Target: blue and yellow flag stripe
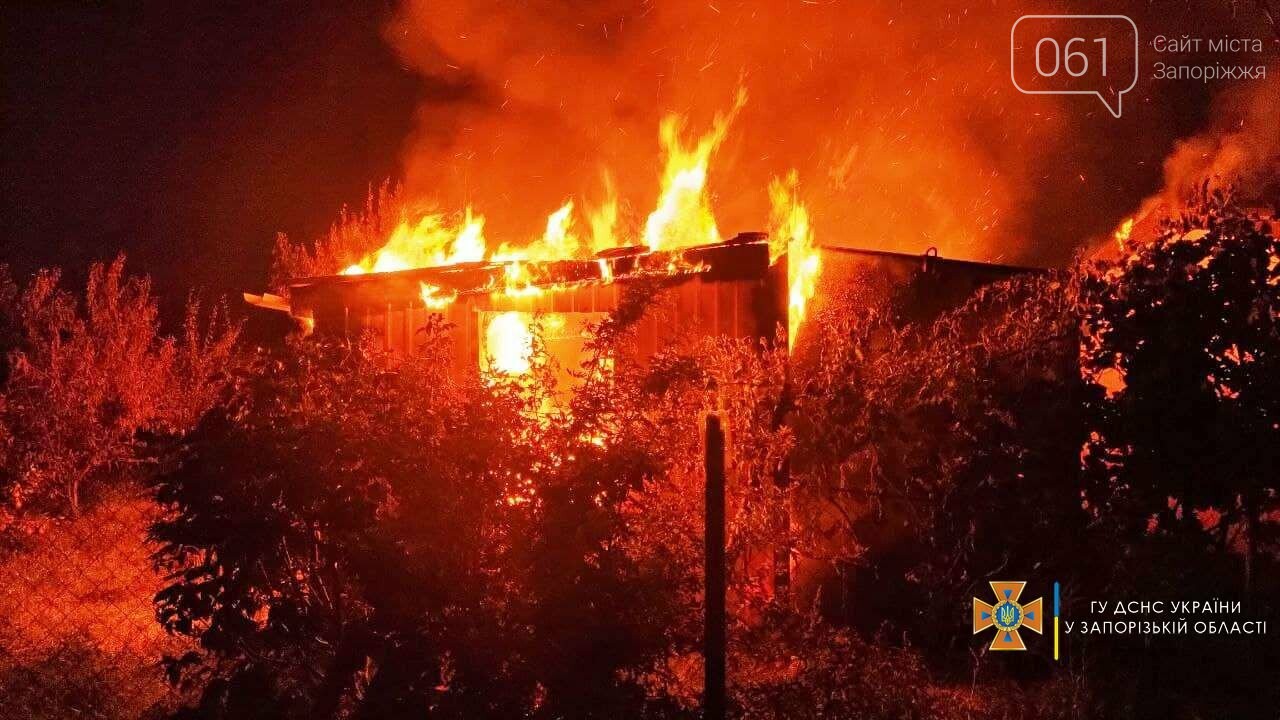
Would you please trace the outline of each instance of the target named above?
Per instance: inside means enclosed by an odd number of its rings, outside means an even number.
[[[1053,587],[1053,656],[1055,661],[1059,661],[1059,626],[1060,604],[1060,592],[1059,583],[1055,581]]]

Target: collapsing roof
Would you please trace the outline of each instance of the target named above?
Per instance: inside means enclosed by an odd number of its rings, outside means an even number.
[[[389,350],[412,350],[430,314],[440,314],[454,327],[455,365],[473,368],[484,364],[486,336],[496,318],[517,314],[527,322],[532,315],[575,315],[599,317],[616,309],[626,289],[641,282],[658,280],[670,291],[674,305],[664,311],[646,312],[635,328],[639,354],[648,356],[676,333],[772,338],[778,323],[786,324],[786,264],[771,263],[766,235],[750,232],[722,243],[676,250],[651,252],[643,247],[612,249],[588,260],[516,263],[480,262],[384,273],[306,278],[290,284],[287,298],[270,295],[245,295],[247,301],[259,307],[288,313],[308,330],[329,336],[352,338],[372,330]]]
[[[680,337],[724,336],[772,341],[797,329],[788,327],[788,279],[786,254],[771,260],[768,238],[765,233],[742,233],[726,242],[696,247],[652,252],[644,247],[615,248],[589,259],[542,262],[479,262],[381,273],[303,278],[289,285],[288,297],[245,294],[248,303],[291,315],[306,329],[326,336],[352,338],[371,331],[390,350],[401,352],[414,349],[431,314],[440,314],[452,327],[454,365],[459,369],[489,368],[499,333],[526,328],[518,343],[527,343],[528,328],[536,317],[553,319],[542,326],[544,343],[555,354],[574,355],[581,347],[589,323],[618,308],[626,289],[659,280],[665,300],[644,313],[635,327],[636,353],[645,358]],[[919,319],[963,301],[975,288],[1025,269],[923,256],[839,248],[821,248],[823,269],[817,306],[840,285],[855,284],[868,302],[887,293],[906,293],[910,319]],[[518,361],[495,367],[519,372]]]

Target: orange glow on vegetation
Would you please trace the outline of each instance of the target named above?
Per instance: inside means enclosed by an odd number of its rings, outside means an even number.
[[[1123,392],[1127,386],[1124,371],[1117,367],[1108,367],[1102,369],[1095,374],[1094,381],[1104,389],[1107,398],[1112,398]]]

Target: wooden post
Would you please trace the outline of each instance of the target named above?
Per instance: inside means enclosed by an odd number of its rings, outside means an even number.
[[[705,614],[704,637],[704,720],[724,720],[726,713],[726,608],[725,525],[725,441],[718,417],[709,414],[706,421],[705,471],[705,554],[704,577]]]

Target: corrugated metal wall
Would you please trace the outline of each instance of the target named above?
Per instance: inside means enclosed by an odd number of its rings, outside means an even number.
[[[427,309],[420,299],[396,302],[343,304],[339,307],[319,305],[313,309],[317,331],[353,339],[368,331],[381,339],[385,347],[398,352],[410,351],[422,341],[421,331],[431,313],[441,314],[452,327],[454,363],[459,369],[476,368],[481,352],[481,313],[516,311],[528,313],[608,313],[616,309],[629,284],[625,281],[610,283],[585,283],[573,286],[548,288],[538,295],[509,296],[500,292],[462,295],[444,309]],[[695,274],[671,279],[671,285],[663,289],[635,326],[635,352],[645,358],[661,347],[682,338],[721,335],[738,338],[772,338],[780,318],[785,317],[781,303],[785,297],[768,277],[752,280],[722,280]]]

